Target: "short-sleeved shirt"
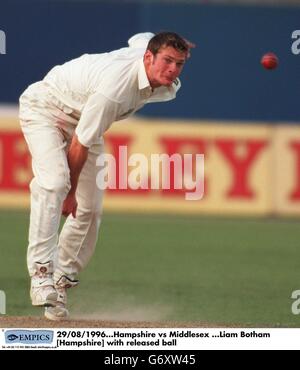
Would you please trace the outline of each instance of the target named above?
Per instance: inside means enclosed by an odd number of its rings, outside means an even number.
[[[81,144],[88,147],[99,142],[103,134],[111,125],[115,121],[121,120],[133,114],[147,103],[167,101],[175,98],[177,91],[180,87],[180,82],[177,78],[172,85],[168,87],[161,86],[152,90],[144,66],[143,57],[148,43],[153,34],[149,33],[136,34],[128,40],[129,47],[119,49],[111,52],[99,54],[85,54],[80,57],[53,68],[46,76],[44,80],[53,95],[62,103],[79,113],[77,125],[75,131]]]

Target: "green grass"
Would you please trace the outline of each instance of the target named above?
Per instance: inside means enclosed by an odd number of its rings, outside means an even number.
[[[81,283],[79,287],[70,292],[70,310],[80,315],[114,319],[196,321],[211,324],[219,324],[264,327],[300,327],[300,317],[291,313],[291,292],[300,288],[300,228],[297,220],[269,219],[237,219],[152,215],[123,215],[105,214],[95,255],[86,269],[80,276]],[[29,283],[26,267],[26,253],[28,218],[28,212],[0,211],[0,290],[6,291],[7,301],[7,315],[40,315],[40,311],[31,307],[28,295]]]

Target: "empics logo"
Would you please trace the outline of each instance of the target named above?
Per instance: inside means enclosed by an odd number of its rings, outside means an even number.
[[[0,54],[6,54],[6,35],[4,31],[0,30]]]
[[[0,315],[2,314],[6,314],[6,296],[4,292],[0,290]]]
[[[36,331],[28,330],[7,330],[5,333],[5,339],[6,343],[10,344],[11,343],[34,344],[43,344],[41,343],[51,344],[53,340],[53,335],[54,335],[53,331],[45,330],[34,330]]]
[[[292,39],[296,39],[295,40],[292,45],[291,49],[293,54],[296,55],[300,54],[300,30],[294,30],[292,34]]]

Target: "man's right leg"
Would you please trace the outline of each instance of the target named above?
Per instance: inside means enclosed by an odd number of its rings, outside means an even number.
[[[53,271],[55,267],[55,261],[57,250],[58,231],[61,217],[61,211],[63,202],[70,188],[69,171],[65,150],[66,144],[59,130],[50,123],[27,122],[21,126],[32,157],[32,165],[34,177],[30,185],[31,195],[31,208],[29,234],[29,243],[27,255],[27,261],[29,273],[31,277],[31,289],[30,293],[33,305],[45,306],[54,305],[57,299],[57,293],[53,285]]]

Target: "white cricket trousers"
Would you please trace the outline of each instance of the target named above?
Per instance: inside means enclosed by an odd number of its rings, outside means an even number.
[[[62,204],[70,188],[70,179],[67,158],[67,141],[59,128],[55,127],[54,123],[59,113],[57,108],[49,107],[47,102],[37,102],[27,97],[20,98],[20,115],[21,127],[32,157],[32,166],[34,177],[30,183],[31,199],[31,207],[29,233],[29,243],[27,255],[27,263],[30,276],[35,275],[35,262],[45,263],[52,260],[54,267],[54,282],[58,281],[61,276],[66,275],[73,281],[79,272],[86,266],[94,252],[101,220],[103,192],[97,187],[96,180],[97,173],[96,162],[97,157],[103,152],[103,142],[93,146],[89,149],[88,157],[80,175],[76,195],[78,206],[75,219],[72,215],[68,216],[59,235],[59,229],[61,218]]]

